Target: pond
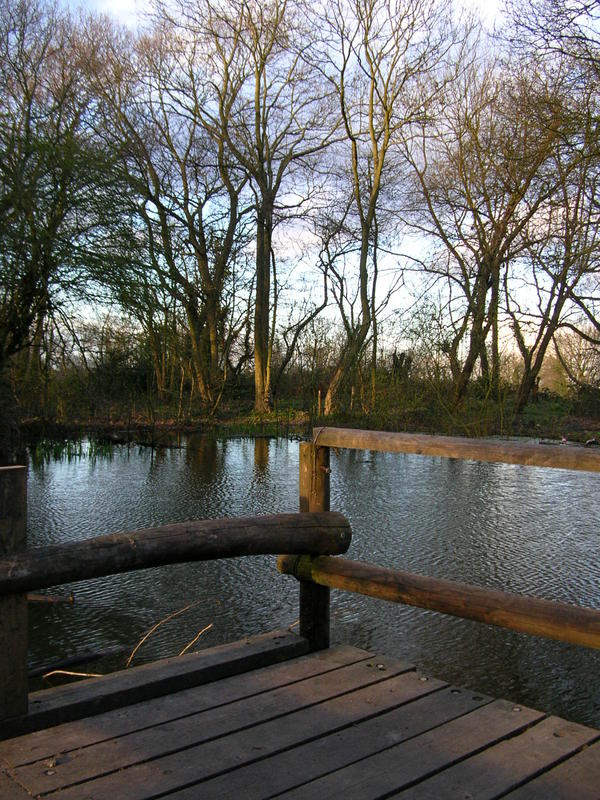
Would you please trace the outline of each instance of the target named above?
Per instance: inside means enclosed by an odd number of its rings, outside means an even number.
[[[597,474],[364,451],[332,451],[331,508],[347,515],[353,527],[349,558],[600,609],[600,571],[597,499],[600,478]],[[157,450],[132,445],[114,446],[109,455],[54,460],[30,468],[28,482],[28,544],[36,546],[183,520],[296,511],[298,506],[298,442],[285,439],[233,439],[219,441],[190,435],[180,446]],[[48,591],[76,597],[73,605],[30,603],[30,664],[32,669],[84,651],[110,652],[97,663],[72,668],[101,673],[122,668],[136,645],[153,626],[187,606],[191,607],[161,624],[136,651],[132,664],[179,653],[204,629],[193,650],[292,625],[298,617],[298,593],[295,579],[277,574],[275,557],[261,557],[171,566],[76,583]],[[332,591],[332,638],[410,661],[421,670],[454,683],[600,727],[600,653],[426,611]]]

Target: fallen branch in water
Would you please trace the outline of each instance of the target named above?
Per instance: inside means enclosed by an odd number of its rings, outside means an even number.
[[[57,661],[53,663],[33,668],[28,671],[28,677],[33,678],[43,676],[47,673],[59,670],[63,668],[98,660],[106,656],[122,654],[126,650],[122,647],[114,647],[101,651],[89,651],[76,654]]]
[[[78,672],[63,670],[54,670],[41,676],[45,679],[55,675],[62,675],[78,677],[86,677],[84,678],[92,677],[96,678],[105,676],[102,674],[92,673]]]
[[[184,613],[190,609],[198,605],[201,601],[196,601],[170,614],[158,622],[145,634],[132,651],[126,663],[126,668],[130,667],[132,661],[136,653],[149,637],[162,625],[172,619]]]
[[[198,632],[196,636],[187,644],[179,654],[179,657],[183,655],[197,642],[201,635],[202,635],[213,627],[213,623],[206,626]]]

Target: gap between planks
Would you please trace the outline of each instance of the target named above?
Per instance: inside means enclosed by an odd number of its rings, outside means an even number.
[[[32,693],[29,697],[29,714],[3,721],[0,727],[0,740],[82,718],[212,681],[290,659],[308,652],[308,641],[288,631],[275,631],[178,657],[169,658],[110,674],[100,679],[90,679]]]
[[[113,739],[177,720],[246,698],[351,664],[368,659],[371,654],[353,647],[343,645],[328,651],[299,657],[167,695],[136,703],[89,718],[70,722],[0,742],[0,758],[14,769],[56,755],[58,743],[60,753],[64,754]]]
[[[402,702],[403,698],[394,699],[393,677],[407,673],[413,682],[422,685],[408,664],[379,657],[367,659],[237,702],[178,721],[73,752],[50,766],[40,761],[15,770],[16,777],[33,795],[57,791],[56,797],[80,796],[83,784],[87,793],[95,798],[145,796],[150,785],[154,794],[180,788],[189,769],[205,771],[201,778],[238,765],[242,759],[252,760],[296,744],[299,739],[306,740],[380,712],[382,703]],[[379,685],[388,682],[386,686],[378,691]]]

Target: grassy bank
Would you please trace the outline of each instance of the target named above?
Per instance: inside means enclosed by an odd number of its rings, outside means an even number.
[[[474,437],[497,436],[520,436],[530,438],[584,442],[594,439],[600,440],[600,417],[556,395],[544,394],[517,416],[513,415],[509,403],[493,403],[472,398],[461,409],[453,410],[439,402],[422,402],[404,406],[383,406],[370,413],[358,409],[325,417],[299,408],[292,402],[277,404],[269,414],[258,415],[243,403],[223,407],[218,416],[207,417],[199,413],[177,419],[169,415],[169,408],[155,410],[151,416],[142,414],[121,416],[116,414],[96,418],[73,420],[30,418],[21,420],[22,436],[28,442],[51,441],[76,441],[86,436],[98,443],[106,441],[118,444],[133,442],[150,446],[172,445],[173,437],[179,434],[200,434],[217,438],[240,436],[309,437],[314,427],[325,425],[380,430],[420,432]]]

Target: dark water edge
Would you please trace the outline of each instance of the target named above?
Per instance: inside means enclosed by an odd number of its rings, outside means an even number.
[[[388,566],[600,608],[600,566],[598,557],[597,498],[600,475],[392,454],[344,451],[332,454],[332,507],[348,515],[355,535],[348,557]],[[190,519],[297,510],[298,444],[286,439],[211,440],[189,436],[180,446],[162,450],[117,444],[107,456],[74,455],[59,461],[47,460],[29,468],[29,546]],[[123,667],[131,650],[153,624],[189,603],[194,607],[160,627],[136,654],[135,664],[180,652],[201,629],[212,623],[197,645],[207,647],[291,624],[297,619],[297,583],[276,573],[274,557],[255,558],[168,567],[78,583],[50,591],[75,594],[75,605],[30,605],[30,659],[33,667],[82,651],[118,648],[122,651],[85,668],[102,673]],[[350,594],[332,592],[332,638],[413,662],[423,671],[455,683],[600,727],[600,656],[596,651],[532,637],[408,607],[392,605]],[[32,687],[49,685],[36,680]]]

